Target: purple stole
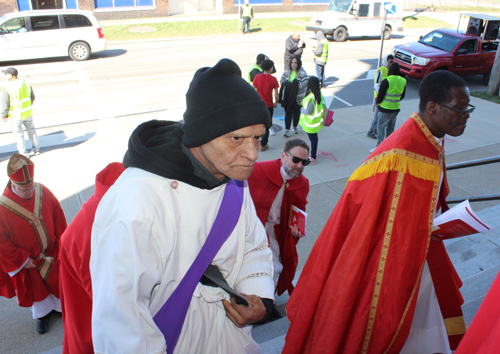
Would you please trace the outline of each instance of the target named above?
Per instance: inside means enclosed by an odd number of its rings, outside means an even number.
[[[243,190],[244,182],[232,180],[226,186],[225,191],[220,208],[210,232],[203,246],[195,260],[175,290],[162,307],[153,318],[155,323],[164,335],[167,345],[167,353],[172,354],[178,340],[193,293],[199,281],[215,256],[234,229],[240,217],[243,200]]]

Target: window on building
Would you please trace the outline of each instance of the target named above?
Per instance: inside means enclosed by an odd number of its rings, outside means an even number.
[[[60,28],[59,24],[59,20],[57,15],[51,15],[49,16],[33,16],[29,19],[31,19],[31,23],[32,31],[40,31],[45,30],[58,29]]]
[[[132,7],[149,6],[153,6],[154,4],[153,5],[154,0],[94,0],[95,8],[111,8],[116,7],[114,8],[125,7]]]

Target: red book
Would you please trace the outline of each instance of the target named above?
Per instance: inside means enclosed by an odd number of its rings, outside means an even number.
[[[432,235],[436,238],[442,240],[455,238],[492,230],[490,226],[479,218],[472,209],[468,200],[466,200],[447,211],[434,219]]]
[[[304,211],[293,205],[291,205],[290,210],[289,227],[292,228],[293,226],[297,226],[299,231],[302,235],[306,236],[306,229],[307,213]]]

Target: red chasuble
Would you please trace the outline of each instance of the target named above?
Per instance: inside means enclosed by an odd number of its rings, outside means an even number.
[[[298,262],[298,257],[296,247],[299,238],[292,237],[291,230],[288,226],[290,206],[293,205],[304,211],[307,203],[307,196],[309,192],[309,181],[305,176],[301,175],[300,177],[287,180],[281,208],[280,224],[274,227],[276,236],[280,249],[280,256],[283,270],[278,280],[277,289],[277,294],[280,295],[287,289],[290,295],[294,288],[292,283]],[[255,163],[251,176],[247,179],[251,195],[254,202],[259,219],[265,225],[272,204],[275,199],[278,192],[284,183],[280,172],[281,164],[281,159]]]
[[[92,335],[91,331],[92,297],[91,278],[89,266],[91,251],[91,232],[96,210],[100,201],[106,192],[114,183],[124,170],[122,163],[111,163],[96,176],[95,191],[94,195],[86,202],[61,237],[60,257],[61,261],[60,272],[61,300],[64,328],[63,353],[80,354],[93,353]]]
[[[459,289],[461,282],[453,267],[441,242],[431,240],[431,229],[444,161],[444,152],[419,116],[415,113],[399,129],[388,137],[351,176],[339,201],[316,242],[299,279],[297,286],[287,305],[287,316],[291,323],[283,353],[369,353],[399,353],[409,333],[417,299],[423,266],[427,257],[437,296],[453,350],[466,329],[460,306],[463,302]],[[440,199],[448,193],[445,174]]]
[[[474,353],[487,354],[499,353],[500,343],[500,272],[496,278],[481,305],[458,348],[455,354],[470,354]]]
[[[28,221],[0,205],[0,267],[5,273],[12,272],[20,268],[29,256],[34,260],[37,268],[22,269],[10,279],[17,292],[18,304],[23,307],[31,307],[34,302],[43,301],[50,293],[59,298],[59,239],[66,228],[66,219],[58,201],[48,188],[42,185],[42,210],[41,214],[46,231],[46,235],[37,235]],[[33,213],[35,205],[35,198],[24,199],[15,194],[9,185],[5,190],[3,195],[27,210]],[[43,258],[39,258],[42,247],[46,247],[45,255],[54,259],[47,276],[44,280],[37,269],[43,262]]]

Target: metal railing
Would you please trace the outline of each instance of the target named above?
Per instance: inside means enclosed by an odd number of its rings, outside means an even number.
[[[447,165],[446,168],[447,172],[458,169],[478,166],[487,164],[496,163],[500,162],[500,156],[493,157],[475,160],[458,163]],[[487,195],[483,195],[473,196],[466,198],[452,198],[445,200],[449,204],[455,204],[460,203],[468,199],[471,202],[487,201],[496,200],[500,200],[500,194],[489,194]]]

